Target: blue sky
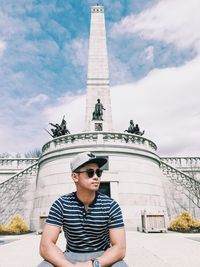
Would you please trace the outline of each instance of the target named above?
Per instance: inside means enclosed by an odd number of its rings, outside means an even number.
[[[116,130],[123,131],[127,126],[130,119],[136,120],[147,133],[146,137],[151,139],[158,144],[161,155],[199,155],[200,143],[198,139],[200,131],[199,123],[200,108],[196,100],[200,94],[198,89],[200,84],[198,74],[200,43],[200,34],[198,28],[200,21],[198,13],[200,6],[199,0],[161,0],[113,0],[99,1],[105,8],[106,26],[113,114],[113,118]],[[81,131],[83,126],[83,119],[78,113],[75,117],[76,102],[81,107],[84,114],[84,99],[86,91],[87,59],[90,18],[90,6],[97,3],[93,1],[69,0],[34,1],[30,0],[0,0],[0,126],[0,152],[23,153],[40,147],[50,139],[42,128],[49,128],[48,122],[60,120],[65,113],[71,132]],[[119,114],[115,107],[119,104],[120,95],[125,93],[128,97],[125,102],[132,100],[128,109],[124,107],[123,115]],[[163,101],[168,104],[168,108],[164,108]],[[76,121],[80,121],[78,129]],[[123,124],[125,117],[127,124]]]

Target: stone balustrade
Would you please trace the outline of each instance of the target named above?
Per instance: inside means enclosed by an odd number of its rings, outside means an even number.
[[[185,190],[186,188],[186,193],[185,193],[189,199],[191,199],[194,204],[198,207],[200,207],[200,182],[187,174],[181,171],[165,162],[161,160],[160,165],[160,167],[163,172],[163,174],[167,176],[170,180],[170,181],[179,186],[182,186]]]
[[[38,166],[36,162],[30,166],[22,171],[19,172],[8,179],[4,182],[0,184],[0,200],[1,198],[0,207],[0,224],[6,224],[13,215],[17,213],[22,215],[28,221],[30,216],[32,201],[33,203],[33,199],[35,187],[35,182]]]
[[[38,162],[38,158],[0,158],[0,170],[3,169],[23,169],[28,167],[26,166],[29,166]]]
[[[55,138],[47,143],[43,146],[42,151],[43,154],[60,149],[69,148],[75,146],[73,145],[79,146],[77,145],[91,144],[96,145],[94,144],[101,145],[111,145],[113,144],[125,147],[128,146],[137,146],[154,152],[157,150],[157,146],[150,140],[141,136],[133,134],[126,133],[108,132],[85,132],[81,133],[66,135],[59,137]]]
[[[161,159],[162,161],[170,164],[177,167],[178,168],[187,168],[191,169],[192,167],[196,168],[200,168],[200,157],[161,157]]]

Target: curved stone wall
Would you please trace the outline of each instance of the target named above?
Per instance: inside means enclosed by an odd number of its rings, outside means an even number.
[[[118,201],[121,206],[124,216],[126,226],[132,228],[141,227],[141,211],[147,210],[149,212],[158,213],[166,210],[159,166],[160,160],[156,153],[156,146],[152,141],[140,136],[131,134],[104,132],[90,132],[64,136],[54,139],[43,146],[43,154],[39,161],[39,168],[36,189],[32,224],[35,229],[41,229],[40,218],[47,216],[50,207],[53,201],[59,196],[76,190],[71,178],[69,163],[76,153],[87,151],[91,151],[100,156],[108,156],[109,160],[108,171],[106,169],[102,178],[102,182],[110,182],[111,196]]]

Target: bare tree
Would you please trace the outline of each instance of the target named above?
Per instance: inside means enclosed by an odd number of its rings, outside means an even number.
[[[36,148],[38,149],[35,149],[24,154],[25,158],[39,158],[40,157],[42,153],[40,149]]]
[[[8,158],[13,156],[11,154],[7,152],[4,152],[0,154],[0,158]]]

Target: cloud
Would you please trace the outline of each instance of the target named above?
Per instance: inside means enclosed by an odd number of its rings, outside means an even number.
[[[115,85],[127,83],[131,81],[133,79],[129,68],[130,66],[124,62],[122,62],[113,52],[112,50],[109,56],[109,66],[110,78],[111,84],[115,84]]]
[[[113,118],[115,125],[115,129],[126,129],[131,118],[135,123],[139,123],[141,130],[145,129],[146,131],[145,137],[149,138],[158,145],[160,154],[171,155],[188,155],[199,154],[200,144],[198,137],[200,130],[199,121],[200,117],[199,100],[200,94],[199,90],[200,84],[199,70],[200,66],[200,56],[194,60],[183,66],[175,68],[169,68],[161,70],[158,69],[153,71],[143,79],[136,83],[116,87],[112,89]],[[120,103],[126,103],[126,105],[120,105]]]
[[[130,119],[139,124],[141,130],[145,130],[145,137],[156,143],[158,147],[158,155],[173,156],[199,156],[200,141],[199,137],[200,133],[200,113],[199,102],[200,94],[199,90],[200,84],[199,70],[200,62],[200,56],[183,66],[163,69],[156,69],[151,72],[144,78],[137,82],[120,85],[111,87],[111,98],[113,122],[115,131],[122,132],[128,127]],[[42,128],[51,129],[49,122],[60,123],[64,114],[66,119],[68,129],[73,133],[81,132],[84,130],[85,116],[85,95],[80,95],[66,94],[55,100],[54,105],[45,106],[37,113],[30,112],[29,116],[29,120],[25,120],[20,116],[21,123],[16,123],[14,130],[18,140],[12,137],[13,129],[12,121],[6,123],[1,123],[1,151],[27,152],[36,147],[41,146],[51,138]],[[30,136],[32,141],[30,143]]]
[[[200,95],[199,91],[200,83],[199,71],[200,67],[200,56],[194,60],[181,67],[154,70],[138,82],[111,87],[111,98],[113,121],[115,131],[122,132],[128,127],[130,119],[139,124],[141,130],[145,130],[145,137],[150,139],[158,145],[158,154],[167,156],[190,156],[199,155],[200,145],[199,137],[200,133],[200,123],[199,125],[200,116],[199,101]],[[42,113],[46,117],[46,121],[60,122],[65,113],[69,129],[72,133],[83,131],[85,119],[85,95],[79,96],[67,95],[53,107],[49,107]]]
[[[60,123],[64,115],[67,122],[67,126],[70,132],[75,133],[73,132],[78,132],[83,131],[84,127],[85,117],[85,102],[86,100],[85,95],[73,95],[67,94],[60,98],[58,99],[56,104],[54,106],[50,106],[44,109],[42,114],[46,123],[52,122],[55,123]],[[46,124],[47,128],[48,127],[50,126]]]
[[[194,47],[198,52],[200,48],[200,31],[199,33],[200,18],[199,14],[200,4],[199,0],[161,0],[155,5],[149,9],[145,10],[137,15],[130,15],[123,19],[118,23],[114,24],[112,31],[113,35],[118,35],[131,34],[136,33],[143,38],[148,39],[152,39],[162,41],[176,45],[180,49],[184,49],[190,47]]]
[[[50,98],[46,95],[44,94],[40,94],[36,96],[31,98],[26,102],[26,106],[29,107],[34,104],[39,103],[40,103],[40,104],[45,102],[45,101],[49,99]]]
[[[147,61],[152,62],[154,61],[154,47],[153,46],[149,46],[145,49],[144,54],[144,55]]]
[[[87,61],[88,57],[87,58],[88,46],[88,38],[87,40],[79,38],[77,38],[72,41],[72,54],[73,56],[72,61],[75,66],[78,65],[83,66],[87,65]]]
[[[64,57],[65,57],[67,61],[69,61],[75,66],[85,66],[87,65],[88,53],[88,39],[79,38],[75,38],[70,42],[65,44],[64,51]]]
[[[200,144],[199,137],[200,133],[199,122],[200,116],[199,101],[200,95],[199,91],[200,83],[199,73],[200,65],[200,60],[198,56],[194,59],[195,53],[188,57],[184,53],[189,54],[192,50],[199,52],[199,46],[200,34],[199,30],[200,18],[198,13],[200,5],[198,0],[166,0],[157,2],[153,7],[151,1],[138,1],[133,4],[130,0],[124,8],[123,1],[116,1],[112,6],[109,1],[104,1],[108,18],[109,26],[126,13],[127,5],[140,8],[145,6],[145,2],[151,2],[151,7],[138,14],[129,16],[114,24],[112,31],[114,38],[109,38],[110,75],[112,83],[116,86],[111,87],[111,97],[114,129],[122,133],[128,127],[130,118],[140,125],[141,130],[145,129],[145,136],[155,142],[159,146],[158,155],[199,155]],[[4,0],[3,8],[0,14],[0,32],[1,38],[0,45],[1,65],[0,80],[1,94],[0,123],[1,127],[0,138],[0,147],[2,152],[26,152],[41,146],[51,138],[42,128],[50,129],[49,122],[61,122],[62,116],[66,116],[67,126],[72,133],[83,131],[85,119],[85,99],[86,69],[88,53],[88,15],[79,14],[86,5],[81,2],[81,8],[76,8],[74,2],[62,4],[53,0],[50,4],[39,5],[28,0],[20,0],[13,4],[9,1]],[[141,79],[134,83],[135,75]],[[114,4],[116,9],[112,11]]]
[[[6,49],[6,42],[0,40],[0,57],[2,57],[4,52]]]

